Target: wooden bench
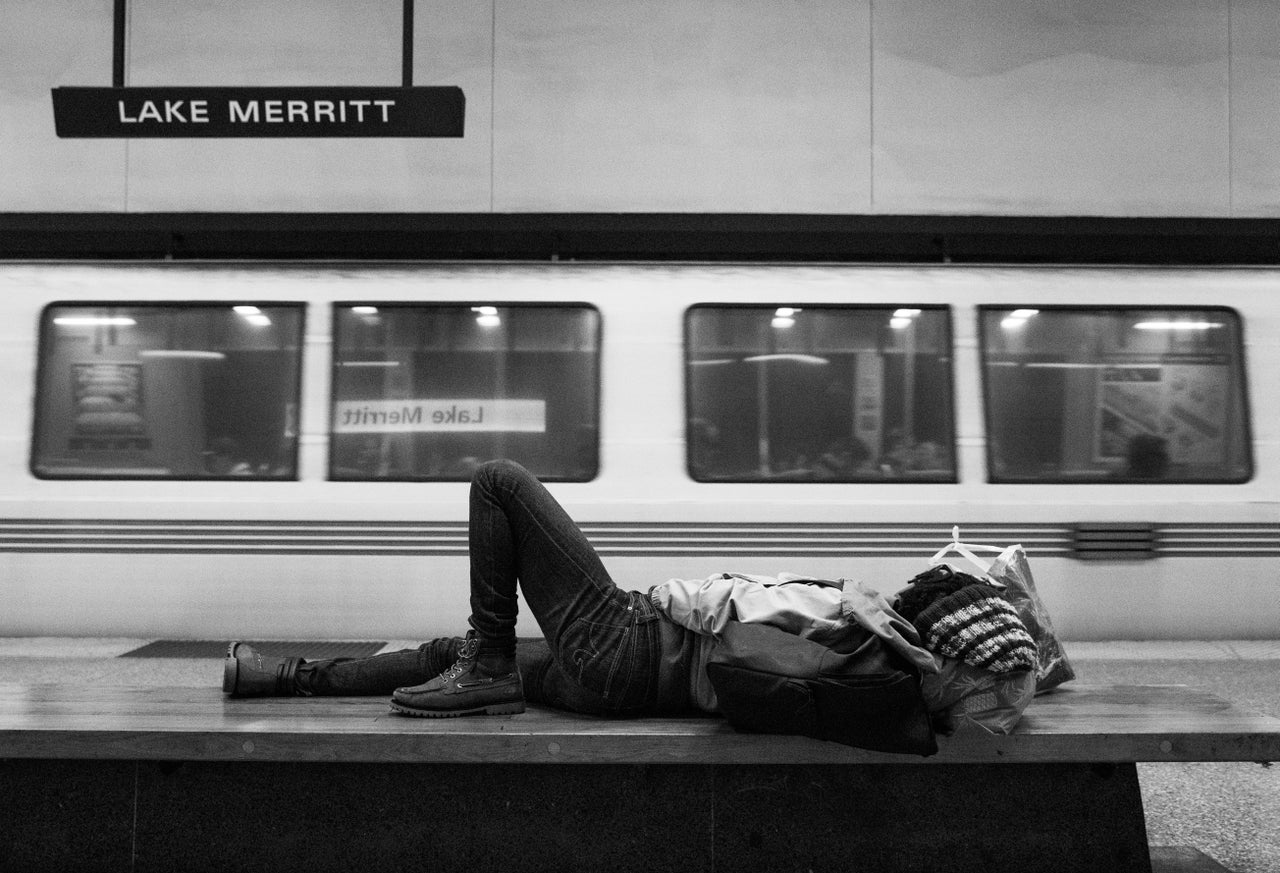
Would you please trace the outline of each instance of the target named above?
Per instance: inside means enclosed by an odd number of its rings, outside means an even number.
[[[383,699],[336,698],[229,700],[215,688],[0,685],[0,869],[363,870],[367,869],[652,870],[1151,871],[1136,763],[1280,760],[1280,720],[1239,711],[1216,696],[1179,686],[1068,686],[1036,699],[1013,735],[966,734],[940,738],[940,753],[929,758],[873,753],[800,737],[740,734],[716,718],[596,720],[533,707],[519,716],[431,720],[394,716]],[[1192,869],[1176,859],[1156,857],[1155,870]]]

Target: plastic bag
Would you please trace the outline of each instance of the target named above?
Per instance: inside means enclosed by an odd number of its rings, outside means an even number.
[[[922,674],[921,691],[937,732],[946,735],[972,728],[979,728],[992,734],[1007,734],[1012,732],[1035,693],[1035,676],[1028,670],[999,674],[950,658],[935,656],[940,669],[937,674]]]
[[[970,566],[963,568],[966,572],[976,571],[1001,589],[1036,643],[1039,663],[1036,675],[1035,691],[1040,694],[1076,677],[1065,651],[1055,633],[1048,612],[1036,590],[1026,553],[1021,545],[1012,545],[1004,548],[960,543],[958,528],[953,528],[953,542],[936,553],[930,561],[931,566],[950,562],[947,556],[956,555],[969,562]],[[977,552],[993,552],[998,554],[989,562],[979,556]]]
[[[1037,645],[1039,661],[1036,683],[1036,693],[1042,693],[1076,677],[1067,655],[1056,635],[1049,614],[1037,592],[1025,551],[1021,545],[1013,545],[1005,549],[991,565],[988,574],[993,581],[1004,586],[1005,597],[1014,607]]]

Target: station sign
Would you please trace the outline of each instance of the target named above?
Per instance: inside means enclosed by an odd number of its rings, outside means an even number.
[[[451,86],[366,87],[278,86],[274,87],[60,87],[52,89],[56,136],[61,138],[420,137],[463,137],[465,100],[461,87]]]
[[[511,432],[542,433],[546,431],[546,404],[544,400],[479,398],[475,399],[428,399],[341,401],[335,405],[333,428],[335,434],[370,433],[467,432]]]

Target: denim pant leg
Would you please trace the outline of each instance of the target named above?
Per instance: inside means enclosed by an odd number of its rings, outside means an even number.
[[[307,661],[298,667],[294,684],[301,694],[323,696],[353,696],[390,694],[397,688],[421,684],[440,674],[455,661],[462,642],[461,638],[439,638],[415,648],[385,653],[363,658],[347,658]]]
[[[386,695],[398,688],[422,684],[440,674],[456,661],[463,639],[454,637],[437,639],[415,648],[385,653],[363,658],[343,658],[306,661],[298,669],[295,680],[298,691],[305,696],[349,696]],[[601,715],[609,711],[602,698],[578,685],[566,676],[552,657],[547,643],[543,640],[528,640],[517,644],[517,662],[524,679],[526,696],[529,701],[579,713]]]
[[[471,625],[488,644],[514,645],[517,610],[517,583],[539,625],[557,665],[570,679],[604,699],[611,711],[638,712],[655,700],[659,658],[658,615],[642,594],[619,590],[577,525],[541,483],[520,465],[509,461],[491,461],[478,468],[471,483],[470,502]]]

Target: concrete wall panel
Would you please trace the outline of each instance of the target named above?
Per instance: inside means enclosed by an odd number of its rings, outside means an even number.
[[[4,24],[0,32],[0,174],[0,211],[123,211],[124,205],[126,143],[122,141],[60,140],[54,136],[51,89],[61,85],[110,84],[112,67],[112,0],[10,0],[3,5]]]
[[[561,2],[499,4],[495,88],[495,210],[574,211],[866,212],[870,207],[868,184],[869,156],[868,3],[821,0],[800,4],[758,0],[604,0],[589,4]]]
[[[413,84],[461,86],[466,96],[466,132],[461,139],[58,139],[52,126],[51,88],[111,85],[112,0],[8,0],[0,49],[0,203],[2,211],[735,212],[1252,217],[1280,215],[1280,4],[1268,0],[737,0],[455,0],[416,0]],[[401,82],[402,4],[391,0],[335,0],[331,3],[129,0],[126,83],[133,86],[397,85]]]
[[[1280,5],[1271,0],[1232,0],[1232,110],[1231,123],[1232,145],[1232,202],[1234,214],[1271,217],[1280,216]]]
[[[989,214],[1228,215],[1228,72],[1226,0],[1075,0],[1067,5],[1055,0],[908,0],[875,6],[874,188],[876,212],[944,212]]]

